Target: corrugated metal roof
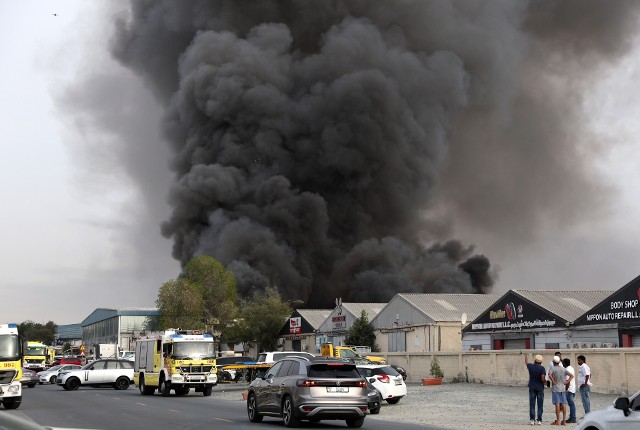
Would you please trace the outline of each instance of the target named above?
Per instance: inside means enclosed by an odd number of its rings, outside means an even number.
[[[83,327],[94,323],[118,316],[155,316],[159,315],[159,311],[155,308],[138,308],[129,307],[125,308],[98,308],[91,313],[81,324]]]
[[[567,321],[572,322],[589,310],[611,295],[615,291],[611,290],[603,291],[604,290],[571,291],[519,290],[511,290],[515,293],[534,304],[554,314]]]
[[[57,335],[58,339],[82,339],[82,333],[83,333],[81,324],[77,324],[59,325],[57,327]]]
[[[342,303],[342,307],[349,312],[356,318],[360,318],[363,309],[367,314],[369,321],[372,321],[384,307],[387,303]]]
[[[430,294],[408,293],[399,293],[398,295],[412,305],[436,322],[452,322],[461,321],[462,314],[466,313],[468,322],[476,318],[496,301],[501,296],[492,294]]]
[[[331,313],[333,311],[330,309],[298,309],[297,311],[300,315],[303,318],[316,330],[320,328],[321,325]]]

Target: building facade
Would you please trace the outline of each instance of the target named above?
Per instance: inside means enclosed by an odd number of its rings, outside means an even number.
[[[551,291],[529,290],[510,290],[496,301],[463,329],[463,350],[543,349],[559,349],[582,348],[584,343],[588,347],[618,347],[617,331],[612,327],[601,326],[596,330],[592,329],[574,330],[571,326],[576,319],[612,294],[612,291]]]
[[[95,345],[102,344],[117,344],[120,350],[135,350],[135,338],[143,333],[147,330],[153,329],[152,325],[159,314],[158,310],[154,308],[123,308],[119,309],[107,308],[98,308],[91,313],[81,324],[82,328],[82,342],[85,347],[86,354],[90,356],[94,354],[95,350]]]
[[[462,346],[461,328],[470,320],[475,318],[500,296],[494,295],[472,294],[432,294],[400,293],[393,297],[371,322],[376,332],[376,340],[381,350],[391,352],[420,352],[443,351],[460,351]]]
[[[321,336],[318,336],[318,332],[323,322],[328,318],[331,313],[331,309],[299,309],[294,311],[279,333],[280,337],[279,345],[283,350],[290,351],[303,351],[313,353],[320,353],[320,340]]]

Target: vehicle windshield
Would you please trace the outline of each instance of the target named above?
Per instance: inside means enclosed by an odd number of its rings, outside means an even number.
[[[49,371],[55,371],[61,368],[63,366],[59,365],[55,365],[57,366],[53,366],[46,370]]]
[[[212,342],[174,342],[173,355],[175,359],[212,359],[216,357],[215,348],[215,344]]]
[[[357,357],[358,355],[353,351],[349,349],[343,349],[342,351],[341,349],[340,355],[345,358]]]
[[[19,340],[17,335],[4,335],[0,337],[0,361],[16,361],[19,357]]]
[[[41,347],[29,346],[31,347],[27,347],[26,355],[35,356],[42,355],[46,355],[46,351],[45,353],[46,348],[45,347]]]

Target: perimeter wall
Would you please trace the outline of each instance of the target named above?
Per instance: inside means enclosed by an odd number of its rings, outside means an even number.
[[[437,356],[445,376],[445,382],[471,382],[497,385],[526,386],[529,378],[524,358],[528,354],[529,362],[533,362],[533,358],[537,353],[544,357],[543,366],[548,367],[555,350],[505,350],[485,351],[410,353],[376,353],[386,357],[388,363],[404,367],[408,374],[407,382],[420,382],[422,378],[428,377],[432,358]],[[584,355],[591,370],[593,383],[592,391],[600,393],[617,394],[632,394],[640,390],[640,348],[616,348],[608,349],[599,348],[579,350],[560,350],[563,354],[563,358],[569,358],[577,373],[577,355]]]

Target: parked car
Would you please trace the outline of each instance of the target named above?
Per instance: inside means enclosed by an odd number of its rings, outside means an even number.
[[[42,384],[47,383],[55,384],[58,373],[62,371],[80,369],[81,367],[80,365],[72,364],[66,364],[64,365],[57,365],[52,367],[48,369],[37,373],[38,379],[38,383],[42,385]]]
[[[407,377],[407,373],[405,369],[403,367],[396,365],[391,364],[390,366],[393,368],[402,376],[404,381],[406,381]]]
[[[290,356],[275,363],[262,378],[255,379],[248,387],[247,400],[248,417],[251,422],[261,422],[265,416],[280,417],[286,427],[298,427],[302,421],[318,422],[322,420],[345,420],[348,426],[357,428],[363,425],[368,406],[368,393],[369,389],[365,380],[352,363],[325,358]]]
[[[127,360],[131,361],[135,361],[135,351],[119,351],[118,356],[118,358]]]
[[[64,356],[59,359],[54,361],[52,364],[52,366],[67,364],[71,364],[80,365],[80,367],[83,363],[82,360],[82,357],[76,356]]]
[[[260,353],[257,360],[256,359],[257,364],[268,363],[273,363],[278,361],[286,357],[295,356],[310,358],[316,357],[314,355],[306,352],[298,351],[274,351],[270,352],[264,352]]]
[[[236,364],[254,364],[257,362],[252,357],[244,356],[231,356],[227,357],[220,357],[216,359],[216,367],[218,370],[218,376],[219,382],[225,382],[238,381],[243,373],[234,369],[221,369],[225,366]]]
[[[390,404],[397,404],[402,397],[407,395],[407,387],[402,377],[394,368],[389,365],[383,365],[366,364],[356,366],[361,374],[366,377],[369,382],[381,393],[383,399]]]
[[[370,413],[375,415],[380,413],[382,402],[383,400],[382,395],[366,377],[365,380],[367,381],[368,389],[368,408]]]
[[[94,387],[105,386],[111,386],[117,390],[125,390],[133,383],[134,363],[128,360],[110,359],[100,359],[85,365],[79,369],[59,372],[55,382],[66,390],[77,390],[81,385]]]
[[[612,405],[604,409],[590,412],[583,418],[575,428],[575,430],[584,430],[588,429],[599,430],[632,430],[637,430],[640,426],[640,390],[630,397],[623,396],[616,399]]]
[[[36,386],[38,382],[38,378],[35,371],[24,367],[22,369],[22,377],[21,381],[22,385],[26,385],[27,387],[32,388]]]

